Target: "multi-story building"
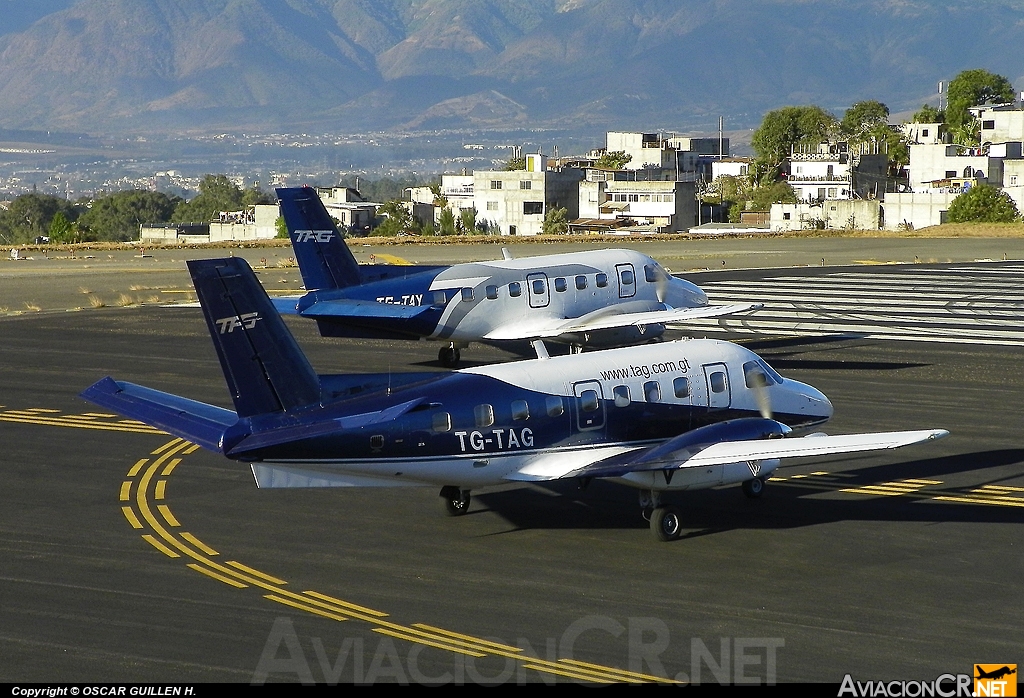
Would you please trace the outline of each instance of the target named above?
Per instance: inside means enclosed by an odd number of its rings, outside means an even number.
[[[677,232],[689,229],[695,222],[695,193],[693,172],[679,180],[631,180],[626,173],[610,173],[599,170],[588,170],[586,179],[579,183],[579,215],[581,220],[574,225],[575,229],[639,228],[657,232]]]
[[[476,171],[473,175],[473,204],[477,212],[477,219],[497,228],[501,234],[514,235],[536,235],[542,232],[545,214],[549,209],[565,208],[567,220],[573,220],[579,216],[579,183],[583,176],[583,171],[575,169],[549,169],[547,158],[539,154],[526,155],[527,169],[510,171]]]

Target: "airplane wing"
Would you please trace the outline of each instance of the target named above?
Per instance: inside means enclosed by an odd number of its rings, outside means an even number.
[[[554,339],[563,335],[640,325],[684,323],[689,320],[728,315],[757,310],[764,307],[762,303],[713,305],[699,307],[627,313],[613,313],[611,308],[580,318],[561,319],[555,318],[540,319],[535,322],[523,322],[497,328],[484,336],[487,340],[515,340]]]
[[[667,453],[660,449],[657,458],[647,458],[657,447],[644,448],[626,452],[580,467],[561,458],[546,458],[532,462],[506,478],[518,481],[541,481],[580,477],[617,477],[633,472],[701,467],[741,462],[783,458],[823,456],[866,451],[891,449],[945,437],[950,432],[940,429],[910,431],[872,433],[832,436],[817,434],[801,437],[733,441],[714,443],[694,453]]]

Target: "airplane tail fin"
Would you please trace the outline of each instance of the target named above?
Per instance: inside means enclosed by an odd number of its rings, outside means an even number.
[[[319,379],[248,264],[240,258],[189,260],[188,267],[238,415],[242,417],[292,410],[321,400]]]
[[[303,280],[307,290],[332,290],[361,284],[358,265],[337,227],[314,189],[309,187],[277,188],[282,215],[285,221]]]

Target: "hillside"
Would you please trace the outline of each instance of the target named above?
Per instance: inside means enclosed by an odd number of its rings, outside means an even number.
[[[106,133],[224,129],[352,131],[370,129],[577,127],[673,129],[712,128],[723,113],[733,127],[756,126],[765,110],[788,104],[816,103],[838,112],[858,99],[880,99],[895,112],[913,110],[934,96],[935,84],[966,68],[982,67],[1004,75],[1024,88],[1024,8],[1016,0],[981,0],[968,4],[944,0],[689,0],[421,0],[53,0],[28,4],[4,0],[10,17],[0,29],[0,128],[38,128]]]

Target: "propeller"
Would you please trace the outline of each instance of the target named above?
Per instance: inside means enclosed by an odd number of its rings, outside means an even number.
[[[773,419],[772,407],[769,393],[767,377],[761,371],[757,371],[750,376],[752,384],[752,391],[761,416],[766,419]]]
[[[656,290],[656,297],[660,303],[665,304],[665,300],[668,292],[670,278],[668,273],[659,266],[657,269],[655,284]]]

